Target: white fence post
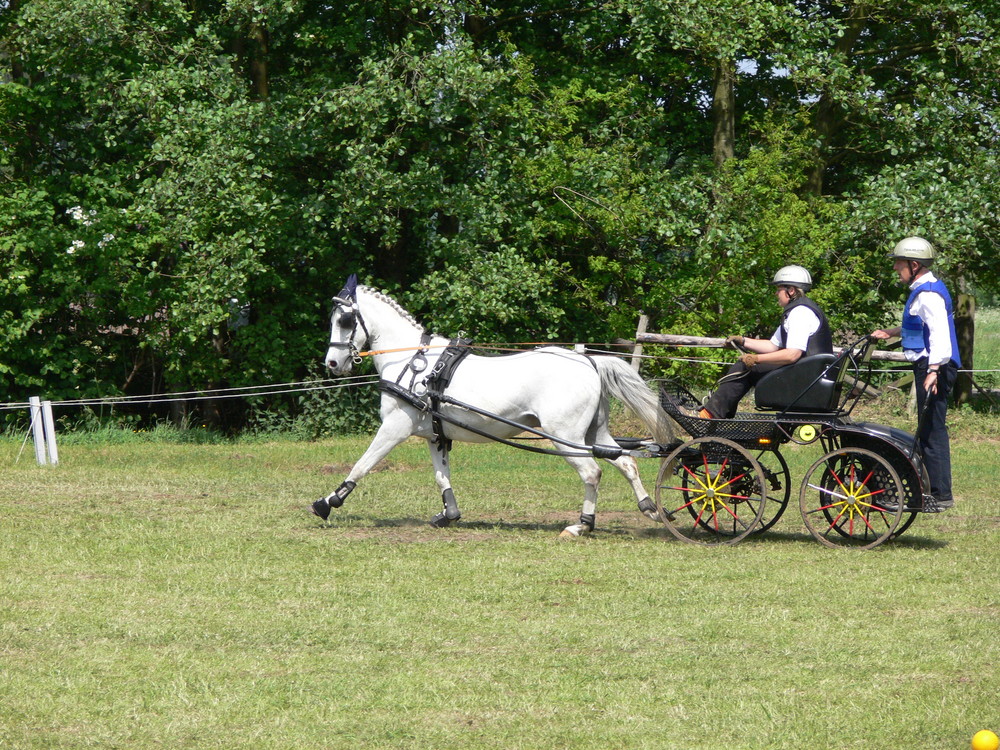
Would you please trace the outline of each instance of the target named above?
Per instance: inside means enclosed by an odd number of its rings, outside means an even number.
[[[59,462],[51,400],[46,400],[42,402],[42,409],[43,425],[49,463],[56,466]]]
[[[40,465],[45,465],[47,461],[46,456],[44,428],[43,424],[40,398],[32,395],[29,400],[31,427],[33,439],[36,462]]]

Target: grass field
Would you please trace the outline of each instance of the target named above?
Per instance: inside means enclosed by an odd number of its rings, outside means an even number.
[[[556,534],[579,514],[579,481],[562,461],[495,446],[459,446],[454,455],[456,489],[467,516],[455,529],[433,530],[424,522],[440,507],[423,444],[405,443],[350,498],[328,526],[306,513],[309,501],[334,488],[367,441],[355,438],[313,443],[65,445],[58,468],[16,459],[17,443],[0,441],[2,523],[0,645],[0,746],[16,748],[710,748],[893,747],[964,748],[978,728],[1000,729],[1000,594],[997,589],[1000,510],[995,490],[998,438],[961,426],[956,441],[957,510],[920,519],[899,542],[865,552],[825,549],[811,540],[793,508],[771,532],[733,547],[704,549],[672,540],[638,515],[623,479],[609,471],[595,535],[568,543]]]
[[[966,748],[977,729],[1000,731],[1000,506],[997,490],[998,419],[966,408],[951,414],[957,508],[944,514],[922,516],[900,540],[869,551],[830,550],[811,540],[793,504],[775,529],[731,547],[699,548],[675,540],[639,515],[623,478],[607,470],[595,534],[567,542],[556,535],[580,513],[580,482],[560,458],[536,456],[497,445],[455,447],[453,480],[466,517],[456,527],[436,531],[425,522],[441,507],[424,445],[404,443],[324,525],[307,512],[309,502],[335,488],[368,439],[343,437],[315,443],[242,441],[201,445],[132,439],[116,443],[65,439],[58,467],[38,467],[14,438],[0,439],[0,748],[680,748]],[[902,398],[896,397],[857,416],[913,429]],[[793,487],[816,454],[814,448],[792,447]],[[647,458],[643,467],[650,488],[658,463]]]

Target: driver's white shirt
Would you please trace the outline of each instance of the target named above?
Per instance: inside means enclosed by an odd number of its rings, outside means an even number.
[[[806,351],[810,337],[817,332],[820,326],[820,319],[810,308],[804,305],[799,305],[791,310],[783,324],[787,334],[785,348]],[[782,348],[781,339],[781,326],[779,326],[770,340],[778,349]]]

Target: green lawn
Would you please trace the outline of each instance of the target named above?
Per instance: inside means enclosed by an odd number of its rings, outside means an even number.
[[[459,446],[454,453],[455,486],[466,517],[456,528],[435,531],[424,523],[440,506],[423,444],[406,443],[356,491],[327,526],[307,513],[309,501],[334,488],[367,441],[353,438],[314,443],[64,445],[59,467],[36,467],[28,454],[15,464],[19,443],[0,440],[2,535],[0,587],[0,748],[799,748],[966,747],[976,729],[1000,727],[1000,594],[997,587],[1000,510],[994,488],[998,440],[963,427],[956,443],[957,510],[920,519],[899,542],[865,552],[827,549],[811,541],[793,507],[773,531],[730,548],[703,548],[677,542],[638,515],[623,479],[609,469],[595,535],[574,541],[558,540],[558,531],[579,515],[580,483],[561,459],[535,456],[500,446]]]
[[[1000,383],[1000,309],[994,308],[985,308],[977,311],[976,318],[974,365],[977,370],[993,370],[976,376],[976,380],[984,386],[995,387]]]

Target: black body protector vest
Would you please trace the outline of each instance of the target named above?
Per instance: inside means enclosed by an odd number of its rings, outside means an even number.
[[[803,296],[789,303],[785,308],[781,323],[779,336],[782,348],[787,348],[787,332],[785,328],[785,323],[791,311],[798,306],[805,306],[815,313],[819,319],[820,325],[816,332],[810,336],[803,356],[807,356],[820,353],[832,353],[833,349],[831,329],[824,313],[814,301],[807,297]]]

